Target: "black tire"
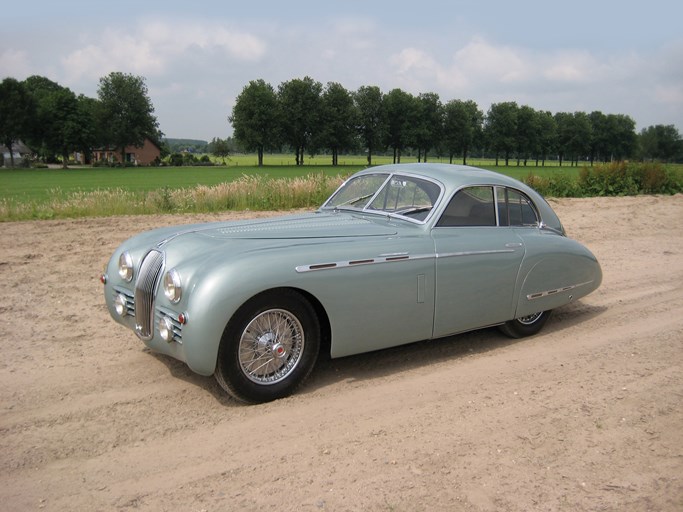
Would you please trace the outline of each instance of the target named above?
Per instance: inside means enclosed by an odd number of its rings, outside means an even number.
[[[264,403],[290,395],[304,382],[314,367],[320,348],[321,328],[316,314],[310,303],[300,294],[293,290],[285,289],[261,294],[250,300],[237,311],[226,327],[219,348],[215,377],[220,386],[236,399],[248,403]]]
[[[552,311],[548,310],[523,317],[520,317],[507,322],[498,328],[506,335],[512,338],[520,338],[537,334],[543,327],[547,321]]]

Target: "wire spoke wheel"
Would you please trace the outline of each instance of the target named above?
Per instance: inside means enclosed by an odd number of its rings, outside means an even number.
[[[320,350],[321,328],[315,309],[303,295],[293,290],[278,289],[259,294],[245,303],[228,322],[222,337],[214,375],[220,386],[236,399],[249,403],[263,403],[288,396],[306,380],[315,365]]]
[[[286,378],[297,366],[301,358],[305,343],[305,337],[302,325],[297,318],[287,311],[280,309],[272,309],[264,312],[255,317],[248,325],[240,338],[238,355],[240,367],[248,379],[258,384],[274,384]]]

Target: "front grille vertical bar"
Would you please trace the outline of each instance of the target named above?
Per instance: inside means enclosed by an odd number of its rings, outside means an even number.
[[[164,260],[163,253],[153,250],[146,255],[141,264],[135,287],[135,310],[136,332],[139,337],[144,340],[150,340],[153,334],[154,308],[154,299],[157,286],[162,272]]]

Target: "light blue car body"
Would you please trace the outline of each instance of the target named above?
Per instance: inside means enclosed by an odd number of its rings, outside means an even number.
[[[236,311],[251,298],[264,291],[288,288],[299,291],[315,308],[333,357],[340,357],[458,333],[499,324],[541,311],[551,310],[587,295],[601,285],[602,273],[595,256],[581,244],[565,236],[561,222],[546,201],[531,188],[504,175],[472,167],[434,164],[404,164],[368,168],[357,175],[380,174],[422,178],[438,185],[440,191],[426,219],[415,220],[371,210],[324,207],[313,212],[283,217],[160,228],[137,235],[123,243],[114,253],[105,271],[104,297],[113,319],[135,331],[135,288],[142,259],[152,250],[159,252],[161,268],[152,288],[150,332],[141,338],[150,349],[183,361],[197,374],[210,375],[215,371],[218,351],[226,325]],[[436,226],[455,193],[471,186],[490,186],[518,191],[532,202],[540,222],[532,226],[478,226],[444,227]],[[163,275],[173,268],[182,279],[182,296],[177,304],[168,299],[162,288]],[[131,283],[118,276],[119,257],[127,251],[134,265]],[[174,324],[173,339],[167,342],[159,334],[157,324],[160,318],[169,317]],[[117,311],[116,298],[121,295],[128,299],[124,315]]]

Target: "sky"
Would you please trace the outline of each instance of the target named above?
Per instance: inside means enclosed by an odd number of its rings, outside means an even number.
[[[42,75],[77,93],[96,98],[100,78],[117,71],[143,77],[162,132],[168,137],[209,140],[233,135],[228,119],[237,96],[251,80],[262,79],[276,88],[285,81],[308,76],[321,83],[338,82],[350,91],[373,84],[386,93],[397,87],[412,94],[436,92],[443,103],[455,99],[475,101],[485,114],[493,103],[508,101],[551,112],[600,111],[606,114],[625,114],[635,119],[637,131],[655,124],[673,125],[683,134],[683,3],[679,0],[562,0],[390,0],[224,0],[220,1],[134,0],[71,0],[17,1],[0,0],[0,79],[11,77],[22,80],[32,75]]]

